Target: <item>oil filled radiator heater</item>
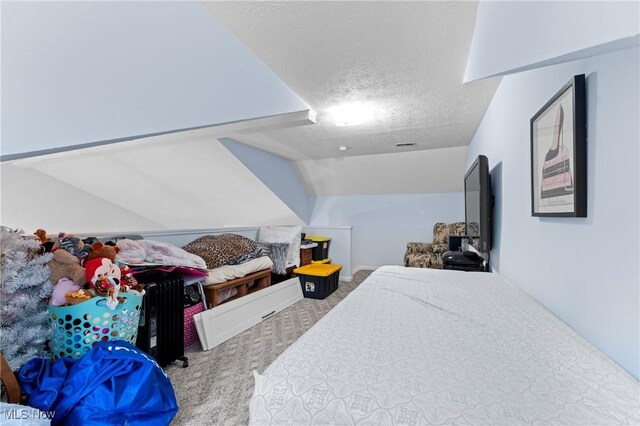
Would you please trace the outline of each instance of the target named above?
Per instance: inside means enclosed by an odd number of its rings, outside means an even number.
[[[181,274],[174,272],[150,271],[134,275],[137,281],[145,284],[145,294],[142,305],[136,346],[155,358],[160,366],[164,367],[174,361],[179,360],[183,362],[183,367],[188,367],[188,360],[184,355],[184,280]]]

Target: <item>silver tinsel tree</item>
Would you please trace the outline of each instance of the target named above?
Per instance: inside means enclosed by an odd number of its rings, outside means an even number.
[[[51,258],[51,254],[39,255],[40,244],[35,239],[24,239],[20,233],[1,226],[0,233],[1,263],[0,274],[0,349],[12,369],[16,370],[33,357],[49,357],[44,345],[50,336],[50,328],[48,318],[47,303],[53,288],[49,280],[49,268],[46,264]]]

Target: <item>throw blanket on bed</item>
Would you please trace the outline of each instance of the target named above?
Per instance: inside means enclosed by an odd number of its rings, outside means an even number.
[[[208,275],[206,279],[206,285],[220,283],[244,276],[260,270],[269,269],[273,266],[273,263],[268,256],[262,256],[262,257],[248,261],[238,265],[225,265],[208,270]]]
[[[116,244],[120,249],[116,257],[117,260],[129,265],[138,265],[147,264],[171,266],[178,266],[202,269],[206,269],[206,265],[203,259],[180,248],[168,243],[160,242],[149,240],[137,240],[121,239]]]
[[[269,256],[273,262],[273,272],[278,275],[284,275],[288,272],[286,271],[289,243],[270,243],[260,242],[259,244],[265,247],[269,253]]]
[[[466,272],[385,266],[375,272],[277,358],[262,375],[256,374],[256,386],[250,405],[250,425],[289,424],[393,425],[462,424],[493,425],[542,424],[569,425],[640,424],[639,383],[634,378],[565,324],[526,295],[494,273]]]
[[[238,265],[249,261],[255,259],[265,256],[269,256],[270,254],[269,249],[263,245],[258,244],[256,250],[241,256],[227,263],[227,265]]]
[[[212,269],[227,264],[231,261],[256,250],[257,246],[256,242],[243,236],[235,234],[222,234],[220,235],[209,235],[201,237],[184,246],[183,249],[204,259],[207,268]]]

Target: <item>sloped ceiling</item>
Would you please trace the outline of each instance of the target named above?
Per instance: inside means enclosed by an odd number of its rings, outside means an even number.
[[[25,188],[33,188],[32,198],[19,203],[3,203],[3,218],[19,222],[28,209],[38,209],[38,198],[51,199],[47,190],[58,189],[61,207],[52,207],[45,220],[56,222],[52,229],[75,230],[63,225],[79,215],[95,207],[94,220],[102,218],[110,230],[141,230],[155,228],[186,228],[265,223],[301,223],[301,218],[215,140],[224,136],[295,161],[310,195],[461,191],[466,148],[498,83],[494,80],[461,85],[477,4],[468,2],[284,2],[199,3],[195,2],[129,2],[121,3],[36,2],[3,6],[2,20],[3,136],[2,154],[40,150],[203,125],[318,108],[317,124],[288,130],[277,125],[229,126],[196,139],[189,132],[148,138],[35,161],[6,165],[2,185],[3,200],[19,200]],[[337,127],[331,110],[337,105],[357,101],[375,105],[374,119],[358,126]],[[395,148],[397,142],[416,142],[415,147]],[[44,175],[56,184],[37,186]]]
[[[144,143],[130,142],[74,151],[53,156],[0,163],[2,181],[2,219],[4,225],[31,229],[44,228],[51,232],[99,232],[210,228],[224,226],[254,226],[258,224],[303,224],[303,220],[221,144],[215,139],[192,134],[169,135],[146,139]]]
[[[1,50],[2,60],[2,156],[55,149],[207,125],[217,124],[306,110],[308,106],[224,26],[199,2],[155,2],[141,1],[111,2],[45,1],[41,2],[2,2]]]
[[[505,75],[602,54],[608,52],[638,46],[640,38],[640,1],[482,1],[479,6],[471,49],[465,75],[465,81]]]
[[[244,134],[287,126],[312,123],[316,114],[226,28],[199,2],[2,2],[2,114],[1,213],[3,225],[33,230],[42,227],[51,232],[109,232],[218,227],[230,225],[299,224],[304,220],[216,140],[238,130]],[[137,136],[211,125],[215,127],[141,138]]]

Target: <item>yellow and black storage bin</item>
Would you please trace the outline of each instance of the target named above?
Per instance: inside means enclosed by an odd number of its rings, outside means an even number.
[[[317,247],[312,248],[312,261],[321,261],[329,258],[329,246],[332,239],[328,237],[316,236],[306,236],[305,239],[310,240],[317,243]]]
[[[323,299],[337,290],[341,265],[329,264],[313,264],[297,268],[293,272],[297,274],[300,281],[303,293],[305,298]]]

